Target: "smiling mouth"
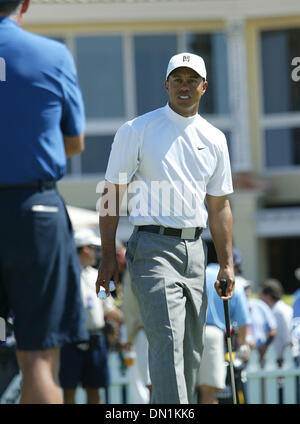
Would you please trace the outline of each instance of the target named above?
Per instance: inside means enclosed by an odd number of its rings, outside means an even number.
[[[181,100],[189,100],[191,97],[187,95],[181,95],[177,97]]]

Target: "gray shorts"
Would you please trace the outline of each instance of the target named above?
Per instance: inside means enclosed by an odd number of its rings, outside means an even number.
[[[137,297],[141,314],[149,344],[149,362],[150,376],[153,388],[151,403],[177,404],[184,403],[194,403],[194,390],[203,349],[203,342],[207,304],[205,285],[206,246],[202,239],[192,240],[183,240],[177,237],[156,234],[140,231],[135,229],[129,241],[126,256],[129,270],[131,275],[133,291]]]

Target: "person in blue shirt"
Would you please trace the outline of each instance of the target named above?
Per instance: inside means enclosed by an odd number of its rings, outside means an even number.
[[[209,325],[214,325],[221,329],[225,332],[224,306],[221,298],[217,294],[213,284],[216,280],[216,271],[219,266],[220,265],[212,263],[207,265],[206,274],[206,280],[209,303],[206,322]],[[251,320],[247,304],[247,299],[242,285],[236,284],[235,290],[235,295],[229,301],[230,321],[235,322],[239,328],[250,324]],[[246,336],[242,336],[243,341]],[[246,335],[246,330],[244,334]]]
[[[197,384],[201,390],[201,398],[200,403],[206,404],[213,403],[218,403],[217,392],[225,388],[226,371],[225,367],[224,346],[224,336],[226,328],[225,322],[223,301],[218,295],[215,289],[214,285],[217,279],[219,268],[218,263],[209,263],[206,269],[206,286],[208,301],[204,349],[199,371]],[[243,286],[236,281],[234,295],[229,301],[230,322],[235,323],[238,329],[237,340],[241,353],[243,359],[246,359],[245,354],[249,351],[248,346],[246,341],[247,329],[251,322],[247,301]]]
[[[0,48],[1,68],[0,91],[0,197],[1,201],[0,216],[0,317],[6,317],[9,310],[13,311],[18,363],[22,372],[21,403],[62,403],[61,390],[57,383],[60,347],[68,343],[78,343],[88,339],[80,290],[80,265],[76,251],[71,224],[63,201],[56,188],[56,182],[66,173],[66,158],[84,151],[84,129],[85,123],[83,103],[71,54],[63,44],[25,31],[21,27],[23,15],[28,9],[30,0],[0,0]]]

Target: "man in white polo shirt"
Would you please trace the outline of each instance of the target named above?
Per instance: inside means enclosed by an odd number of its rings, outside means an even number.
[[[152,388],[151,403],[174,404],[194,403],[194,389],[203,348],[203,332],[205,325],[207,302],[205,283],[206,248],[201,238],[201,231],[206,227],[208,218],[211,232],[217,252],[220,268],[215,286],[218,293],[222,297],[219,281],[223,277],[228,281],[225,299],[232,298],[234,286],[234,275],[232,253],[232,217],[230,205],[226,196],[232,192],[232,182],[228,150],[224,134],[210,124],[198,114],[199,102],[207,87],[205,63],[201,57],[188,53],[182,53],[171,58],[167,70],[165,85],[170,100],[167,105],[126,123],[118,130],[113,143],[106,174],[106,187],[102,199],[100,215],[100,230],[102,241],[102,260],[96,284],[97,293],[102,285],[109,294],[109,279],[118,280],[114,240],[119,218],[119,205],[127,187],[130,221],[136,226],[129,241],[126,255],[134,292],[137,297],[149,345],[149,365]]]

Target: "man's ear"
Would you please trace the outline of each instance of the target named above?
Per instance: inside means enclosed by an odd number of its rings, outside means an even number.
[[[22,4],[21,8],[20,13],[23,14],[27,12],[29,6],[30,0],[24,0],[24,2]]]
[[[168,80],[165,80],[164,85],[167,92],[168,92],[169,85]]]
[[[203,95],[205,93],[208,85],[208,83],[209,82],[205,81],[203,83]]]

